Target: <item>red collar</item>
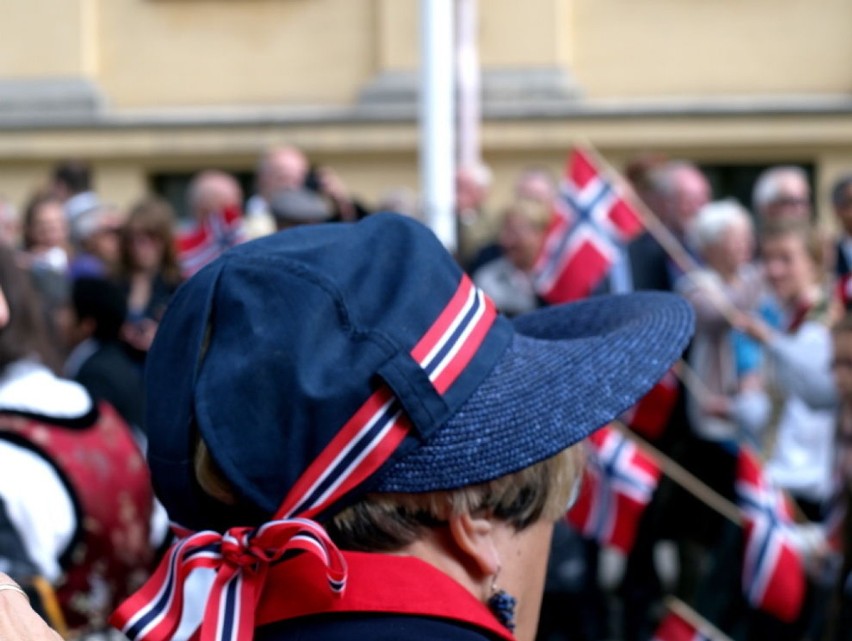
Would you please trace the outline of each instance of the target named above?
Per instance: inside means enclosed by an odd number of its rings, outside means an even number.
[[[435,617],[456,620],[482,628],[508,641],[516,641],[511,633],[497,621],[489,609],[459,584],[429,564],[416,558],[372,553],[343,552],[348,566],[347,586],[343,597],[334,596],[329,590],[323,572],[314,556],[304,554],[270,568],[265,587],[257,609],[255,621],[258,626],[313,614],[359,612],[393,613]]]
[[[788,333],[793,334],[797,332],[801,327],[814,305],[811,303],[798,303],[793,311],[788,328]]]

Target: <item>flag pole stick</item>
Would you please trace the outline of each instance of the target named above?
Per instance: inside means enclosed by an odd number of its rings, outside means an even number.
[[[698,499],[735,524],[742,525],[744,521],[739,507],[721,495],[701,480],[639,435],[633,430],[620,421],[613,421],[612,425],[655,461],[665,475]],[[809,519],[804,514],[797,502],[787,492],[782,490],[783,495],[790,504],[794,514],[794,520],[798,523],[808,523]]]
[[[675,375],[683,384],[686,390],[696,398],[700,404],[709,397],[713,395],[702,380],[695,371],[685,360],[681,359],[673,369]]]
[[[691,607],[681,600],[676,597],[670,595],[663,601],[666,607],[692,625],[702,634],[708,637],[714,641],[733,641],[729,637],[702,616]]]
[[[664,474],[701,501],[735,524],[741,526],[744,522],[739,508],[733,503],[721,495],[679,464],[656,448],[619,421],[614,421],[612,425],[641,449],[654,459],[659,465]]]

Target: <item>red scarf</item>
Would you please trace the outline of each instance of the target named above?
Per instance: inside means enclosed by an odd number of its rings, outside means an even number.
[[[498,622],[492,613],[465,588],[431,565],[417,558],[373,553],[343,552],[348,568],[347,589],[342,597],[336,597],[328,589],[317,558],[306,554],[270,568],[266,586],[261,596],[255,619],[257,626],[315,614],[356,613],[389,613],[450,619],[479,627],[507,641],[514,641],[512,634]]]
[[[801,327],[814,306],[812,303],[798,303],[793,311],[787,330],[787,334],[795,334]]]

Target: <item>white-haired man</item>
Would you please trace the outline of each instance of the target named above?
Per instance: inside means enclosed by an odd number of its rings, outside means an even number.
[[[790,165],[780,165],[768,168],[760,174],[753,188],[752,197],[753,210],[759,224],[785,219],[809,221],[812,214],[811,191],[806,172],[801,167]]]

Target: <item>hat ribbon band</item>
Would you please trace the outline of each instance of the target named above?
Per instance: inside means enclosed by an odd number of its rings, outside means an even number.
[[[309,466],[293,486],[275,516],[282,519],[294,514],[312,518],[339,500],[378,470],[390,457],[409,432],[411,425],[400,404],[385,385],[375,391]],[[475,355],[496,318],[496,310],[492,302],[464,275],[456,292],[437,319],[411,351],[411,356],[425,371],[436,391],[443,395],[458,378]]]
[[[345,588],[347,571],[344,557],[319,524],[306,519],[296,518],[269,522],[257,528],[233,528],[222,534],[210,530],[193,534],[172,545],[158,569],[140,590],[121,605],[111,618],[111,623],[134,641],[170,641],[178,628],[188,629],[187,638],[200,632],[199,641],[251,641],[255,626],[254,615],[270,564],[301,552],[312,554],[325,566],[329,589],[340,596]],[[190,588],[185,602],[184,587],[188,581]]]

